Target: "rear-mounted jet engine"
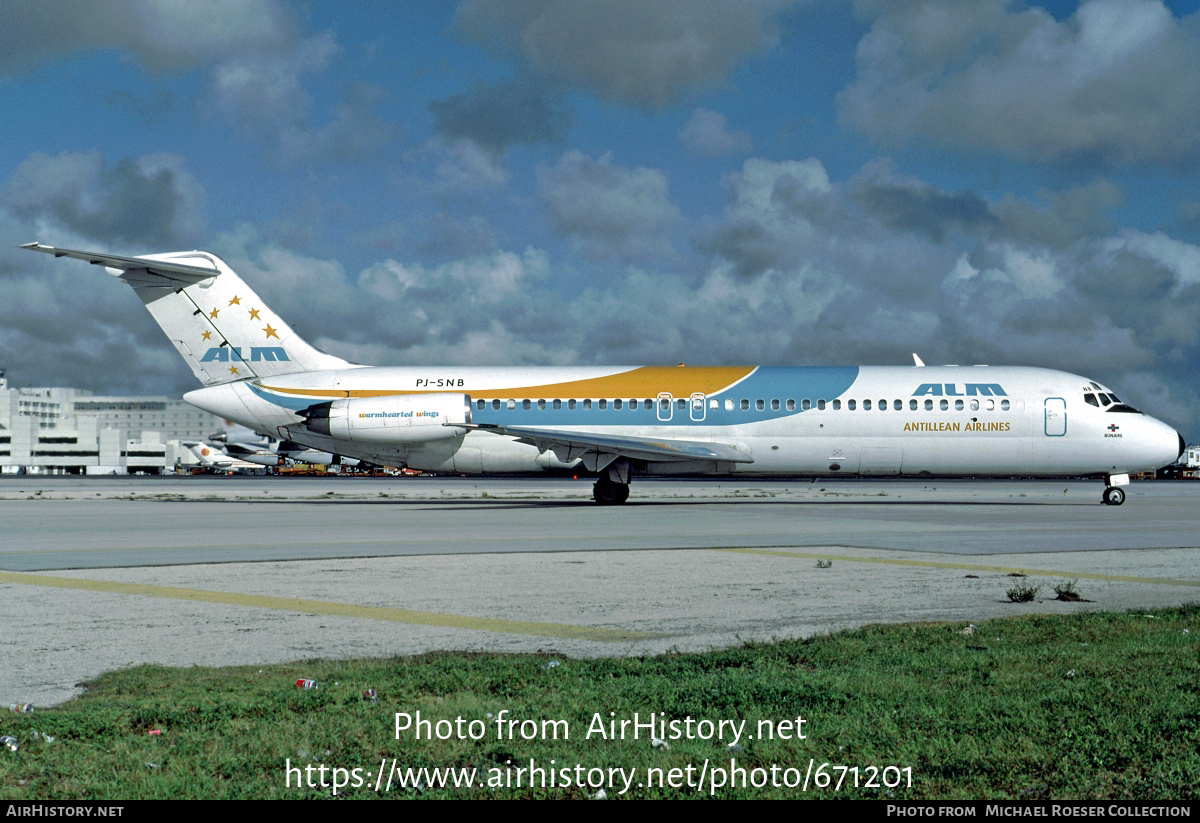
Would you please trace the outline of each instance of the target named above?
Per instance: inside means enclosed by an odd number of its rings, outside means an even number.
[[[467,429],[455,424],[471,423],[470,399],[467,395],[439,393],[374,397],[345,398],[312,406],[300,413],[306,418],[305,425],[312,432],[326,436],[355,442],[383,444],[428,442],[466,435]]]

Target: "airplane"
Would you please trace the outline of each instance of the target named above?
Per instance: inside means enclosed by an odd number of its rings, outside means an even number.
[[[235,472],[241,474],[262,474],[267,471],[262,465],[232,456],[216,446],[198,441],[180,441],[196,459],[201,467],[213,471],[226,473]]]
[[[284,465],[306,464],[317,466],[336,466],[355,467],[361,465],[359,460],[317,450],[292,441],[271,441],[266,444],[260,444],[237,442],[226,442],[225,449],[227,453],[237,458],[261,465],[274,467]]]
[[[1108,388],[1085,377],[1045,368],[992,366],[927,366],[914,354],[914,366],[724,367],[367,367],[321,352],[302,339],[218,256],[198,250],[130,257],[29,243],[21,248],[90,262],[129,284],[205,387],[184,394],[186,402],[262,434],[378,464],[463,474],[565,471],[595,475],[593,498],[602,505],[625,503],[633,476],[1087,476],[1104,478],[1103,504],[1122,505],[1130,474],[1157,469],[1176,460],[1186,446],[1174,428],[1125,404]]]

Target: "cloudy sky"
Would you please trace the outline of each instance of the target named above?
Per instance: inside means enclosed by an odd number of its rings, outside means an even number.
[[[1195,3],[1130,0],[1030,3],[995,0],[606,0],[487,0],[342,3],[6,0],[0,14],[0,362],[15,386],[72,385],[106,393],[182,393],[196,384],[131,291],[91,267],[14,249],[24,241],[133,254],[200,248],[220,254],[313,343],[343,357],[371,364],[910,364],[914,350],[928,363],[1039,364],[1085,374],[1200,440],[1200,25]]]

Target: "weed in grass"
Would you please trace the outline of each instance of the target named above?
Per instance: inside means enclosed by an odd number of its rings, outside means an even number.
[[[1057,600],[1071,602],[1079,602],[1083,600],[1082,596],[1078,592],[1075,587],[1077,580],[1064,581],[1054,586],[1055,595]]]
[[[1009,588],[1006,593],[1008,598],[1011,602],[1018,603],[1032,602],[1036,597],[1041,587],[1022,583],[1019,583]]]

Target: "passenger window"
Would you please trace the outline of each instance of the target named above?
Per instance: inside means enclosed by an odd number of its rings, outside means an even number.
[[[614,408],[619,410],[623,408],[623,400],[619,398],[614,400]]]
[[[631,399],[628,406],[630,410],[636,411],[639,406],[638,399]]]
[[[516,403],[514,399],[508,399],[507,402],[507,408],[510,410],[515,410],[516,406]]]
[[[678,399],[676,402],[676,406],[678,410],[682,411],[686,410],[686,405],[687,401],[683,399]]]
[[[804,398],[801,404],[801,408],[806,411],[811,408],[811,404],[809,398]],[[790,405],[789,408],[793,408]]]
[[[796,406],[794,399],[788,398],[785,405],[786,410],[795,410]],[[808,407],[806,404],[805,406],[806,410]],[[807,404],[807,401],[804,402]]]
[[[562,401],[556,398],[553,402],[553,408],[556,410],[560,410],[562,407]]]
[[[995,409],[995,401],[991,399],[986,400],[986,410],[991,411]]]
[[[477,410],[484,410],[485,406],[485,401],[483,400],[478,400],[476,406]]]
[[[841,410],[841,399],[834,399],[832,402],[832,406],[833,410]]]
[[[734,408],[734,404],[732,399],[727,398],[724,403],[724,407],[726,411],[732,411]]]
[[[893,408],[895,411],[899,411],[903,410],[903,401],[898,399],[893,401]]]
[[[856,400],[851,399],[847,401],[847,410],[851,411],[856,410]]]
[[[539,399],[537,402],[538,410],[545,410],[547,405],[545,399]]]
[[[499,410],[501,406],[501,401],[498,399],[494,399],[492,402],[492,406],[493,410]]]
[[[572,410],[572,411],[576,409],[576,399],[569,399],[567,406],[568,410]]]
[[[599,399],[598,404],[597,403],[599,409],[607,409],[608,403],[607,399]]]
[[[825,410],[826,402],[823,398],[819,398],[817,402],[817,410]]]
[[[668,411],[670,408],[670,400],[664,398],[659,401],[659,407],[661,411]]]
[[[964,401],[960,399],[955,401],[955,409],[960,411],[964,409]]]
[[[755,400],[755,410],[761,411],[765,409],[765,403],[763,399],[760,398]]]
[[[744,398],[740,402],[740,409],[744,411],[749,410],[749,400]]]
[[[970,408],[973,412],[979,410],[979,400],[970,400]]]
[[[780,410],[780,403],[778,399],[771,399],[771,409],[775,411]]]
[[[592,399],[583,399],[583,410],[591,410],[592,406]]]
[[[934,408],[932,399],[926,399],[924,402],[924,407],[926,411],[930,411]]]
[[[872,402],[869,398],[863,401],[863,410],[871,410],[872,406]]]
[[[949,406],[948,400],[942,399],[940,402],[940,407],[942,411],[948,410]]]
[[[882,411],[886,411],[888,407],[888,403],[885,399],[881,399],[878,403],[878,409]]]
[[[653,408],[653,401],[650,399],[645,399],[643,404],[644,410],[649,410]]]
[[[910,399],[909,404],[909,409],[915,412],[918,408],[918,401],[914,399]]]
[[[709,399],[709,409],[715,410],[719,408],[719,404],[718,400],[714,399]]]
[[[522,410],[531,410],[531,400],[527,399],[522,399]]]
[[[1010,408],[1010,404],[1009,400],[1005,399],[1001,401],[1001,409],[1007,412]]]

